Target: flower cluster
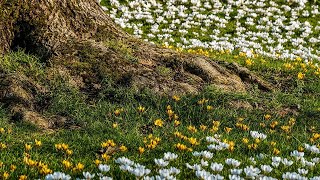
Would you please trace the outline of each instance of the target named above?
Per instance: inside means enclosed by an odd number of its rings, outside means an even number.
[[[149,149],[155,149],[160,142],[161,139],[158,137],[156,137],[151,134],[146,138],[145,136],[144,140],[145,146]]]
[[[192,1],[194,0],[174,0],[166,1],[144,0],[123,1],[115,0],[107,0],[103,2],[103,7],[114,21],[120,26],[140,38],[153,42],[162,42],[168,47],[175,46],[179,49],[190,49],[201,48],[196,53],[205,55],[209,52],[201,49],[209,49],[226,52],[238,51],[248,56],[247,65],[254,63],[249,59],[258,55],[258,54],[274,58],[294,59],[301,58],[307,61],[310,59],[320,59],[319,39],[320,22],[313,19],[320,19],[320,13],[318,4],[309,2],[305,0],[301,1],[272,1],[258,0],[253,2],[249,1],[227,0],[229,1],[214,0],[210,1],[204,0]],[[300,74],[301,79],[304,74]]]

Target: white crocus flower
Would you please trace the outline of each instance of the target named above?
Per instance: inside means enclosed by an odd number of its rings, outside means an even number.
[[[267,165],[261,165],[261,167],[260,167],[262,171],[266,173],[270,173],[273,169],[271,166]]]
[[[178,169],[174,167],[170,167],[169,170],[171,174],[175,174],[176,175],[180,173],[181,172],[180,169]]]
[[[305,144],[306,151],[307,150],[313,152],[311,153],[319,154],[320,152],[319,147],[318,149],[316,145],[312,145],[312,146],[308,144]]]
[[[212,174],[211,173],[204,170],[197,170],[195,173],[198,178],[207,179],[208,179],[208,176],[209,178]]]
[[[212,153],[208,151],[202,151],[201,154],[203,158],[207,159],[211,159],[213,157],[213,153]]]
[[[201,152],[195,151],[191,153],[193,154],[191,155],[198,157],[196,156],[201,156],[203,154]]]
[[[162,159],[154,159],[155,164],[161,167],[164,167],[168,165],[169,163],[169,162]]]
[[[133,164],[134,166],[134,162],[129,159],[125,157],[121,157],[116,160],[114,161],[119,164],[120,164],[132,166]]]
[[[283,174],[282,177],[284,179],[291,180],[295,180],[297,179],[302,180],[306,180],[309,178],[304,177],[299,174],[295,172],[287,172]]]
[[[98,180],[112,180],[114,178],[106,176],[102,176],[98,178],[100,179]]]
[[[236,167],[240,166],[241,162],[235,159],[229,158],[225,160],[225,162],[226,164],[231,166]]]
[[[187,168],[192,169],[198,171],[199,171],[203,168],[200,167],[202,166],[198,164],[191,165],[188,163],[186,163]]]
[[[228,175],[229,180],[244,180],[244,178],[240,177],[242,176],[236,175]]]
[[[319,163],[320,162],[320,158],[317,157],[310,160],[315,163]]]
[[[137,177],[142,177],[149,174],[151,171],[151,170],[140,167],[135,167],[137,168],[134,168],[129,171],[130,173],[135,175]]]
[[[259,171],[261,170],[252,166],[248,166],[244,168],[244,171],[246,175],[246,177],[250,178],[254,178],[258,176],[261,171]]]
[[[162,159],[170,161],[178,158],[178,155],[174,153],[168,152],[164,154],[164,158]]]
[[[162,177],[166,178],[170,176],[171,176],[169,170],[167,169],[160,169],[159,172],[160,177]]]
[[[304,169],[298,168],[298,173],[304,175],[308,174],[308,170]]]
[[[220,163],[214,163],[216,162],[212,163],[211,164],[210,168],[214,171],[219,172],[223,170],[223,165]]]
[[[255,165],[257,163],[254,157],[250,157],[249,159],[252,163],[253,164]]]
[[[282,165],[283,164],[286,166],[291,166],[294,162],[285,158],[283,159],[282,159],[281,163],[282,161]]]
[[[53,172],[55,173],[46,175],[45,180],[70,180],[71,178],[71,176],[61,172]]]
[[[83,172],[83,175],[86,180],[89,180],[94,178],[95,176],[95,174],[92,174],[88,172]]]
[[[230,169],[230,174],[235,175],[240,175],[241,174],[243,170],[241,169]]]
[[[171,179],[176,178],[172,175],[176,175],[180,173],[180,170],[174,167],[170,167],[169,169],[160,169],[159,172],[160,177],[166,178],[167,179]]]
[[[205,167],[209,165],[208,163],[209,162],[202,159],[201,160],[201,166],[205,166]]]
[[[315,163],[314,162],[306,161],[305,160],[305,165],[309,167],[311,167],[315,166]]]
[[[110,170],[110,166],[109,166],[105,164],[99,164],[98,169],[102,172],[108,172]]]
[[[267,135],[266,135],[262,133],[260,133],[256,131],[250,131],[250,134],[253,138],[258,139],[262,139],[263,140],[267,138]],[[252,51],[247,51],[246,53],[248,57],[251,57],[252,55]]]
[[[121,164],[119,168],[124,171],[130,171],[128,172],[132,171],[133,167],[131,167],[131,166],[127,164],[123,164],[122,166]]]
[[[267,176],[263,176],[263,175],[259,177],[259,180],[277,180],[279,179]]]
[[[297,159],[301,159],[299,158],[304,157],[304,152],[300,152],[296,150],[292,152],[291,151],[290,155],[297,158]]]
[[[281,157],[279,157],[275,156],[277,157],[272,157],[272,162],[281,162],[282,158],[281,160]]]
[[[263,153],[259,153],[261,154],[257,155],[257,157],[260,161],[261,160],[267,157],[267,155]]]

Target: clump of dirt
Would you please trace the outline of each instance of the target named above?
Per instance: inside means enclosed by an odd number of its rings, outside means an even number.
[[[246,68],[242,67],[235,63],[221,65],[211,59],[205,57],[175,51],[148,44],[139,40],[131,39],[125,41],[121,41],[114,39],[110,39],[105,43],[101,42],[89,41],[74,44],[70,44],[61,51],[64,56],[60,56],[54,57],[50,60],[55,67],[60,67],[71,75],[71,83],[80,85],[79,87],[87,91],[101,88],[100,82],[105,78],[110,79],[118,85],[133,88],[137,90],[145,89],[149,89],[158,94],[163,94],[167,95],[193,93],[200,92],[206,85],[212,85],[224,91],[235,92],[245,92],[250,85],[257,84],[262,91],[272,91],[272,86],[257,76]],[[110,43],[116,41],[118,43]]]
[[[39,95],[47,94],[50,91],[33,80],[20,73],[14,73],[12,74],[0,74],[0,102],[9,110],[11,115],[11,119],[15,122],[20,121],[25,121],[33,124],[37,126],[42,129],[52,129],[61,126],[67,122],[65,117],[60,116],[50,117],[46,117],[41,113],[46,106],[42,103],[38,101],[36,97]]]
[[[277,113],[280,117],[291,116],[298,116],[299,114],[299,112],[301,109],[300,105],[296,105],[294,106],[285,107],[279,108],[281,109],[277,111]]]
[[[233,101],[229,102],[230,107],[236,109],[242,109],[249,110],[253,110],[253,106],[248,102],[247,101],[235,100],[237,101]]]

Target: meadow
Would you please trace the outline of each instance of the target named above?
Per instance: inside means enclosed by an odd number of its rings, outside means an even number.
[[[42,129],[28,122],[15,122],[11,120],[5,107],[0,106],[0,178],[6,179],[180,179],[320,179],[320,77],[319,56],[320,30],[318,6],[319,2],[315,1],[220,1],[172,0],[164,2],[153,0],[126,1],[108,0],[100,2],[102,6],[118,25],[134,35],[147,41],[167,47],[183,53],[193,53],[209,57],[219,62],[236,62],[248,68],[274,85],[276,89],[272,92],[264,92],[255,87],[250,87],[246,93],[224,92],[211,86],[206,87],[201,93],[169,96],[159,96],[147,90],[140,92],[117,86],[106,79],[102,84],[101,91],[95,99],[86,96],[68,84],[63,78],[59,77],[45,85],[52,89],[50,104],[43,113],[47,115],[68,115],[70,123],[56,129]],[[0,61],[0,69],[8,73],[20,72],[40,82],[44,73],[48,71],[39,58],[17,50],[5,56]]]
[[[219,51],[238,52],[243,52],[249,57],[253,57],[255,53],[261,55],[274,58],[287,59],[294,59],[299,57],[306,61],[310,59],[315,59],[319,60],[320,24],[318,20],[320,17],[319,7],[320,3],[316,1],[296,0],[287,0],[270,1],[260,0],[248,1],[190,0],[173,0],[167,1],[145,0],[123,1],[113,0],[107,1],[101,3],[105,9],[118,25],[137,37],[154,43],[158,43],[183,49],[203,49]]]

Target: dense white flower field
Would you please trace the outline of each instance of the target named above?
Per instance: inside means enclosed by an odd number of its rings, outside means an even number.
[[[152,0],[106,0],[101,2],[103,8],[114,20],[119,25],[136,36],[150,42],[163,43],[168,46],[170,45],[184,49],[197,48],[217,50],[229,50],[232,52],[244,52],[250,57],[254,52],[268,57],[279,58],[294,59],[300,57],[306,61],[310,59],[315,59],[320,60],[320,15],[319,8],[316,1],[298,0],[276,1],[258,0],[172,0],[165,1]]]
[[[221,151],[228,151],[229,144],[221,142],[219,134],[212,137],[210,136],[206,137],[206,141],[213,144],[208,145],[208,150],[204,150],[200,152],[196,151],[192,152],[192,155],[197,158],[192,162],[198,162],[191,165],[186,161],[184,171],[193,171],[196,177],[201,179],[216,180],[228,179],[232,180],[249,179],[274,180],[276,175],[282,177],[282,179],[299,180],[320,180],[320,176],[312,176],[316,168],[320,161],[319,155],[320,151],[318,147],[307,144],[304,145],[306,150],[307,156],[305,156],[305,152],[300,152],[297,150],[292,151],[289,157],[272,156],[261,153],[254,157],[250,157],[247,162],[242,162],[236,159],[231,158],[227,158],[222,162],[215,162],[214,156]],[[154,159],[154,164],[152,169],[149,169],[145,166],[135,162],[125,157],[119,157],[114,161],[118,164],[121,171],[127,173],[134,175],[138,179],[151,180],[176,179],[176,175],[180,174],[181,170],[169,164],[178,158],[178,154],[167,152],[159,159]],[[102,180],[110,180],[113,178],[106,175],[110,171],[110,166],[105,164],[98,164],[99,173],[82,172],[84,179],[91,179],[98,177]],[[71,176],[60,172],[55,172],[46,176],[46,180],[64,179],[66,180],[71,179]],[[252,138],[264,140],[268,135],[254,131],[250,131]],[[210,148],[210,146],[215,146],[215,149]],[[157,174],[152,176],[151,174]]]

